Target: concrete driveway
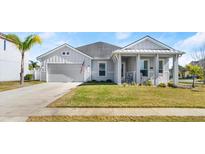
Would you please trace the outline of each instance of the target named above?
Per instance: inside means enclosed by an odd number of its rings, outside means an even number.
[[[76,82],[74,83],[47,83],[39,84],[27,87],[11,90],[3,92],[0,92],[0,121],[24,121],[29,117],[27,116],[31,115],[39,110],[40,110],[55,100],[60,97],[71,89],[81,84],[80,82]]]

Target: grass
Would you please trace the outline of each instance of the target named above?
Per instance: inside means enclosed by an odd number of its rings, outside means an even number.
[[[22,86],[21,87],[19,81],[10,81],[8,82],[0,82],[0,92],[3,91],[14,89],[21,88]],[[42,83],[41,81],[25,81],[23,88],[24,87],[29,86]]]
[[[201,116],[186,116],[182,117],[178,116],[32,116],[34,117],[29,117],[27,121],[30,122],[203,122],[205,121],[205,117]]]
[[[85,84],[74,89],[69,93],[66,94],[62,97],[50,104],[48,107],[148,107],[167,107],[190,108],[205,108],[205,87],[200,88],[200,90],[183,89],[175,88],[162,88],[156,87],[134,86],[126,86],[126,87],[110,84],[109,85],[103,84],[102,85],[96,84]]]

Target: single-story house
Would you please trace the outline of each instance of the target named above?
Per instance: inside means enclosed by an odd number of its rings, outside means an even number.
[[[19,51],[16,47],[11,41],[6,38],[5,34],[1,33],[0,34],[0,82],[5,81],[16,81],[20,79],[20,69],[21,59],[21,55]],[[25,57],[25,61],[24,66],[25,74],[28,73],[28,53],[26,53]]]
[[[102,81],[111,80],[118,84],[125,82],[132,82],[141,83],[147,80],[151,80],[154,85],[158,85],[160,83],[167,83],[169,80],[169,58],[173,58],[173,64],[174,68],[173,75],[173,80],[176,85],[178,82],[178,59],[184,52],[179,51],[174,49],[155,39],[149,36],[145,36],[139,40],[132,43],[124,47],[121,47],[107,43],[103,42],[98,42],[82,46],[75,48],[67,44],[64,44],[52,50],[37,57],[41,64],[40,71],[41,69],[40,78],[42,81],[53,82],[62,82],[79,81],[83,82],[93,80]]]

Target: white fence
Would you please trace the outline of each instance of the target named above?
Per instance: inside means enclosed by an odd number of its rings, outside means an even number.
[[[33,76],[33,80],[40,80],[40,70],[38,69],[36,70],[35,68],[34,70],[30,70],[30,74],[34,75]]]

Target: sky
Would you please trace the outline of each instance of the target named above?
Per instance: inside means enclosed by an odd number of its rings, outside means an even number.
[[[29,52],[29,59],[32,60],[36,61],[36,57],[56,47],[65,43],[67,43],[73,47],[77,47],[83,45],[100,41],[106,42],[123,47],[124,46],[133,42],[147,35],[148,35],[174,48],[175,49],[186,52],[179,60],[179,64],[184,66],[193,60],[192,55],[197,49],[204,45],[205,45],[205,33],[203,32],[15,32],[22,40],[27,36],[31,34],[36,34],[40,35],[43,41],[42,45],[37,45],[32,48]]]

